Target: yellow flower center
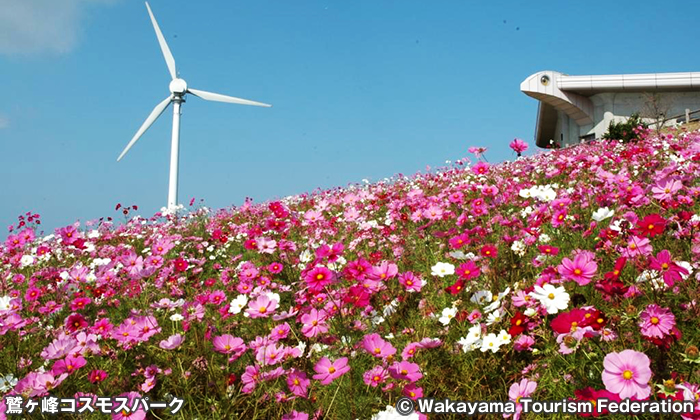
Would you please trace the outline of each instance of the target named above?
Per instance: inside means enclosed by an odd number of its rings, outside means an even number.
[[[652,317],[650,321],[653,325],[655,325],[659,323],[659,321],[658,317]]]
[[[332,374],[336,372],[336,370],[332,365],[331,367],[329,367],[328,371],[331,375]]]
[[[632,371],[628,370],[625,370],[622,375],[625,380],[629,380],[632,379],[633,375]]]
[[[577,269],[574,270],[574,274],[579,275],[583,272],[581,270],[577,268]]]
[[[552,293],[551,292],[548,296],[549,299],[554,299],[555,297],[556,296]]]

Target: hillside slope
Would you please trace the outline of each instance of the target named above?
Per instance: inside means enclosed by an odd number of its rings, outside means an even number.
[[[677,133],[664,139],[649,138],[634,144],[598,142],[493,165],[482,161],[465,167],[464,160],[433,173],[291,197],[281,201],[212,212],[202,208],[182,217],[133,218],[123,225],[67,226],[44,238],[35,238],[38,216],[27,214],[10,234],[0,252],[0,395],[29,397],[126,396],[131,408],[138,397],[158,401],[184,400],[175,416],[170,408],[153,409],[160,418],[330,418],[402,418],[391,408],[402,396],[477,401],[518,401],[522,397],[549,400],[698,398],[698,289],[696,275],[699,254],[700,133]],[[119,411],[112,418],[144,419],[144,407]]]

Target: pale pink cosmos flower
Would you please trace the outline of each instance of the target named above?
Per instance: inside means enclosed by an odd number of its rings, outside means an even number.
[[[173,350],[179,347],[184,341],[184,337],[180,334],[176,334],[171,336],[166,340],[161,340],[159,344],[160,348],[167,350]]]
[[[219,352],[224,354],[231,355],[231,359],[235,360],[239,357],[246,351],[247,347],[242,339],[228,334],[218,336],[213,339],[212,342],[215,351]]]
[[[637,236],[631,236],[626,247],[621,249],[622,256],[629,259],[632,259],[637,256],[642,255],[649,255],[652,253],[653,249],[649,239],[645,237],[641,238]]]
[[[653,338],[662,338],[666,335],[669,334],[676,324],[674,314],[667,308],[663,308],[655,304],[650,304],[641,312],[639,325],[641,329],[641,334],[646,337]]]
[[[622,400],[628,398],[635,397],[640,400],[646,399],[651,394],[651,388],[648,383],[652,375],[649,358],[643,353],[633,350],[628,349],[618,353],[612,352],[605,356],[604,363],[604,370],[602,374],[602,379],[606,387],[607,391],[618,394]]]
[[[521,398],[529,398],[536,389],[538,384],[534,381],[531,381],[525,378],[518,383],[512,384],[510,388],[508,393],[510,400],[516,402],[516,412],[513,418],[515,420],[519,420],[522,410],[522,406],[519,402]],[[503,414],[503,418],[508,418],[512,414]]]
[[[284,345],[277,345],[277,343],[272,343],[260,348],[256,352],[256,360],[263,366],[271,366],[280,363],[283,359],[286,354],[285,347]]]
[[[683,188],[682,182],[678,180],[670,179],[666,178],[658,181],[652,188],[653,198],[662,201],[668,200],[672,199],[674,194]]]
[[[260,295],[257,299],[249,302],[246,312],[250,318],[258,318],[267,317],[277,308],[278,304],[277,300],[271,299],[266,295]]]
[[[314,371],[318,373],[312,378],[319,380],[322,385],[327,385],[334,381],[337,378],[348,372],[350,368],[347,357],[340,358],[332,362],[327,357],[323,357],[314,367]]]
[[[326,313],[323,309],[319,310],[312,308],[310,312],[301,316],[301,321],[303,324],[301,331],[304,336],[311,338],[319,334],[322,334],[328,331],[328,326],[326,323]]]

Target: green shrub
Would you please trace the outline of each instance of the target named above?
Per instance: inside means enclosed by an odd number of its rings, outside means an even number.
[[[625,122],[618,122],[620,123],[613,122],[609,125],[608,130],[604,135],[603,138],[607,140],[620,140],[626,143],[633,141],[638,141],[645,133],[648,129],[648,125],[643,122],[638,114],[636,113],[630,116]]]

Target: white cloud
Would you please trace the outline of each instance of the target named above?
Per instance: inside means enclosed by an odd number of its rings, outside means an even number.
[[[81,33],[81,26],[85,16],[86,8],[91,5],[111,3],[115,0],[2,0],[0,7],[0,54],[34,55],[43,53],[62,54],[69,52],[75,47]]]
[[[1,114],[0,115],[0,129],[3,129],[9,127],[10,122],[9,120],[5,115]]]

